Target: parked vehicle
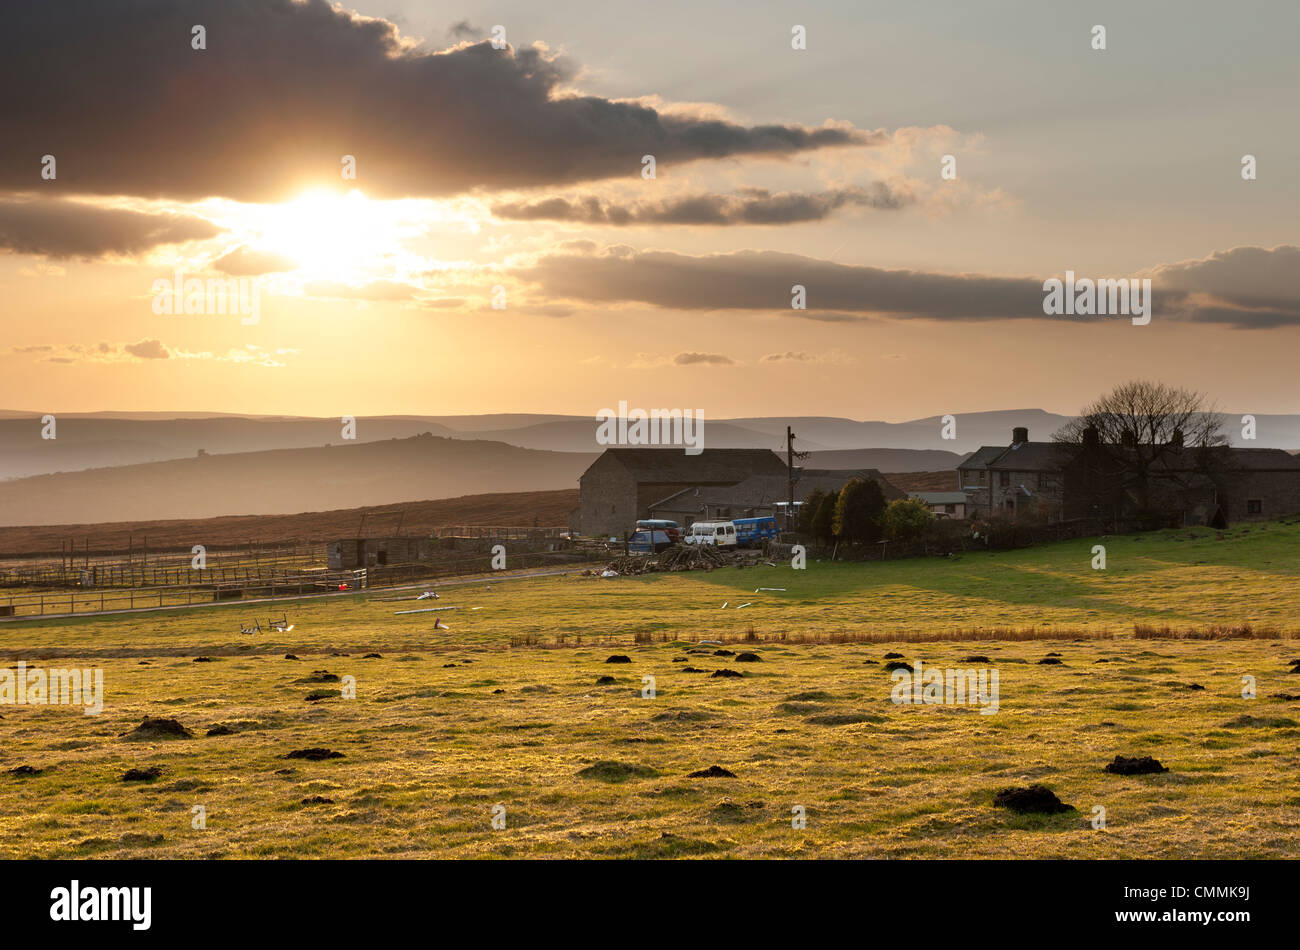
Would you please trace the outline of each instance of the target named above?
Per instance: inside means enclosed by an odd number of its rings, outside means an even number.
[[[767,540],[774,539],[778,536],[778,527],[775,517],[769,516],[733,519],[737,534],[737,544],[741,547],[761,547]]]
[[[638,530],[633,534],[628,543],[628,552],[634,554],[652,554],[660,552],[675,544],[665,530]]]
[[[636,529],[661,530],[665,531],[674,543],[679,543],[682,539],[682,532],[677,522],[669,520],[657,519],[643,519],[636,522]]]
[[[696,522],[692,525],[685,539],[686,543],[724,547],[735,547],[737,543],[737,534],[735,524],[729,520],[724,522]]]

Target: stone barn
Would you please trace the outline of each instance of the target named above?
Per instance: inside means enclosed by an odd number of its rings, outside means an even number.
[[[622,538],[623,534],[632,530],[637,520],[649,517],[651,505],[686,489],[735,486],[753,475],[786,479],[786,463],[769,449],[704,449],[699,455],[688,455],[679,448],[609,448],[579,478],[580,502],[574,529],[585,535]]]

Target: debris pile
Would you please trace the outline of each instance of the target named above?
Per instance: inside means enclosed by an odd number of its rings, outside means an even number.
[[[654,557],[625,555],[610,562],[601,576],[624,576],[667,571],[708,570],[731,565],[739,560],[736,556],[722,551],[713,546],[695,545],[673,545]]]

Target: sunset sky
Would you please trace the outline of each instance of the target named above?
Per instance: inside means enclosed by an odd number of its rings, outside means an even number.
[[[896,421],[944,413],[1033,406],[1068,413],[1119,381],[1143,376],[1204,391],[1229,412],[1300,412],[1294,366],[1300,337],[1300,125],[1296,120],[1298,6],[1259,2],[748,3],[738,4],[363,0],[342,6],[286,0],[85,0],[6,7],[0,38],[0,80],[10,95],[0,113],[0,408],[40,411],[180,410],[332,415],[553,412],[589,415],[614,404],[698,408],[708,417],[813,414]],[[1083,277],[1151,277],[1157,301],[1152,322],[1043,316],[1042,281],[1070,270]],[[259,286],[260,317],[155,313],[155,281],[189,277],[247,276]],[[791,285],[807,287],[807,310],[791,310]],[[1242,156],[1255,155],[1258,180],[1242,180]],[[940,177],[942,156],[956,157],[956,180]],[[191,48],[192,25],[206,27],[206,49]],[[806,27],[807,49],[791,49],[793,26]],[[342,156],[355,156],[356,180],[341,178]],[[1092,28],[1106,26],[1106,50],[1092,49]],[[656,178],[642,178],[642,155],[655,156]],[[56,178],[42,179],[43,156],[55,156]],[[505,26],[507,48],[491,45],[495,25]]]

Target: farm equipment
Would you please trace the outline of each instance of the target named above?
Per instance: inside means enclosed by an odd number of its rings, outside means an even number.
[[[268,628],[276,632],[285,633],[293,630],[295,625],[287,621],[287,614],[282,612],[282,617],[280,620],[268,619]]]

